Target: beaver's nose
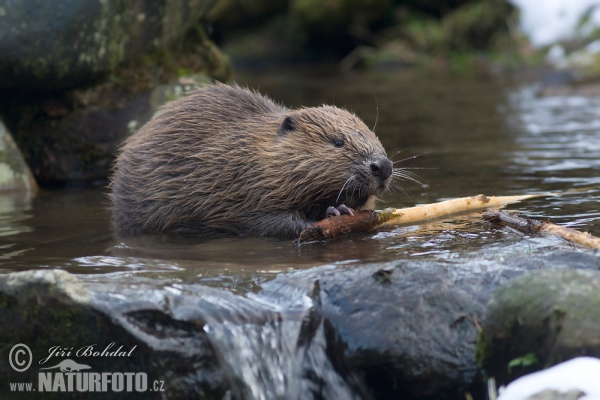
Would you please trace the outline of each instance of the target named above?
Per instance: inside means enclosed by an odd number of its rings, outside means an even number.
[[[384,181],[388,179],[392,175],[393,166],[392,162],[386,157],[378,157],[369,165],[373,174],[381,180]]]

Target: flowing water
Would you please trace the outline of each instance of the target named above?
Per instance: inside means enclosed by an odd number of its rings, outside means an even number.
[[[397,227],[299,246],[287,240],[240,237],[198,240],[157,237],[121,239],[111,233],[109,205],[105,188],[42,191],[35,197],[17,193],[0,195],[0,271],[60,268],[79,275],[80,279],[96,284],[113,282],[152,285],[171,293],[189,293],[197,283],[248,296],[202,298],[241,316],[225,322],[207,320],[205,330],[237,385],[234,391],[242,398],[299,398],[308,390],[333,399],[358,396],[335,371],[326,354],[322,323],[317,320],[310,344],[295,342],[310,315],[310,305],[295,304],[306,297],[284,292],[260,311],[264,324],[243,324],[254,308],[251,303],[263,284],[280,273],[327,264],[347,265],[404,259],[432,259],[466,263],[473,258],[497,257],[517,250],[524,253],[556,244],[559,238],[530,238],[511,229],[494,227],[482,222],[477,212],[414,225]],[[379,72],[342,75],[325,70],[303,69],[290,71],[239,74],[237,82],[256,88],[292,108],[330,103],[353,110],[375,130],[396,166],[416,175],[416,181],[405,181],[402,190],[388,195],[380,207],[402,207],[482,193],[489,195],[509,195],[568,191],[564,195],[539,197],[508,207],[528,216],[549,220],[600,236],[600,97],[565,96],[541,97],[535,85],[511,83],[497,79],[405,72]],[[306,379],[306,371],[319,371],[319,380]]]

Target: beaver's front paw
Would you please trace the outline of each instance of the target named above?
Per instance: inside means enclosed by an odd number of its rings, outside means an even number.
[[[351,208],[343,204],[342,204],[337,207],[330,206],[327,209],[325,217],[332,216],[339,216],[342,214],[347,214],[351,216],[355,215],[354,214],[354,210]]]

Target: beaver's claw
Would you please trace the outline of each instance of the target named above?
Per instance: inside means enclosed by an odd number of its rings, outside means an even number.
[[[326,213],[326,217],[331,216],[338,216],[342,214],[347,214],[351,216],[355,215],[354,214],[354,210],[351,208],[343,204],[342,204],[337,207],[329,206],[327,209]]]

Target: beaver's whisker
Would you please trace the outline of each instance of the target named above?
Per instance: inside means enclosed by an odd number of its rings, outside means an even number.
[[[403,167],[399,168],[395,168],[395,169],[404,170],[434,170],[439,168],[431,167],[432,168],[426,167]]]
[[[399,172],[397,173],[393,173],[393,177],[403,180],[408,180],[416,183],[422,186],[422,182],[420,181],[418,176],[404,172]]]
[[[353,175],[346,180],[339,192],[335,202],[337,204],[345,187],[347,186],[349,182],[355,178],[355,176]]]
[[[412,156],[400,160],[394,161],[393,160],[393,164],[400,163],[398,162],[403,162],[409,160],[414,159],[423,155],[425,155],[433,152],[435,151],[428,151],[430,152],[426,152],[422,153]],[[399,153],[404,150],[400,150],[402,151],[399,151],[395,154],[399,154]]]
[[[388,158],[391,160],[393,160],[394,156],[395,157],[402,152],[406,150],[407,149],[401,149],[403,150],[399,150],[392,156]],[[393,162],[395,162],[394,160]]]
[[[375,94],[376,110],[376,117],[374,125],[372,131],[375,132],[376,132],[377,125],[378,121],[378,116],[379,112],[377,96]]]
[[[419,177],[415,174],[409,171],[404,170],[404,169],[397,168],[393,170],[392,174],[393,178],[394,178],[392,182],[400,184],[401,180],[407,181],[411,181],[417,184],[423,188],[427,186],[421,182]]]

